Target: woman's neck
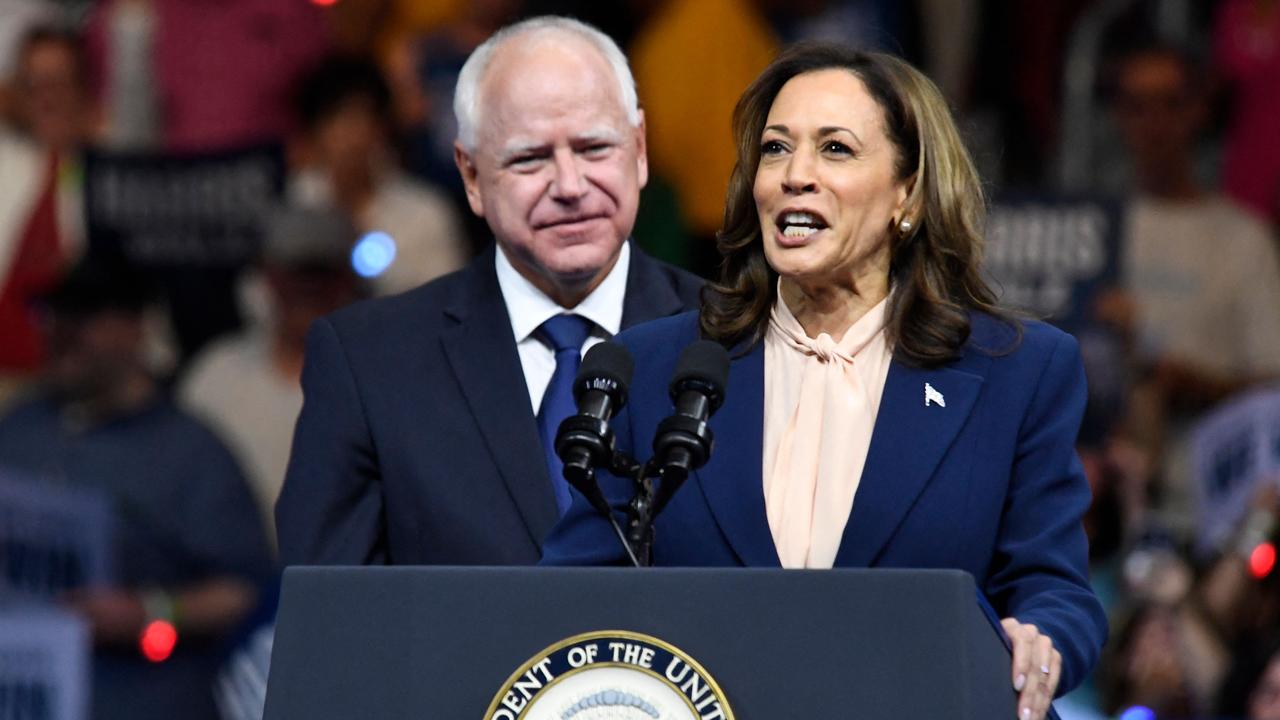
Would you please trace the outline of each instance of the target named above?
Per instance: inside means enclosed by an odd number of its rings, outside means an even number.
[[[888,274],[874,273],[863,278],[851,278],[846,282],[833,283],[829,280],[809,282],[783,277],[779,284],[779,291],[788,308],[810,338],[815,338],[825,332],[838,343],[849,328],[888,296]]]

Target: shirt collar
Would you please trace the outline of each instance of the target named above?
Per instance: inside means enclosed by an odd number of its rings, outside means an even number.
[[[630,242],[624,242],[616,262],[604,280],[577,306],[566,310],[540,290],[514,268],[500,244],[495,254],[497,279],[507,308],[516,343],[523,342],[548,319],[558,314],[571,313],[584,317],[612,336],[620,331],[629,266]]]

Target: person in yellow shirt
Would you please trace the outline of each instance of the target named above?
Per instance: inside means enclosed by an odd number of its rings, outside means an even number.
[[[649,157],[653,170],[674,187],[689,234],[709,241],[721,225],[724,209],[723,200],[736,154],[730,126],[733,109],[739,95],[773,59],[780,45],[762,14],[751,0],[684,0],[665,3],[637,35],[630,53],[648,125]],[[714,253],[713,244],[704,243],[707,253]]]

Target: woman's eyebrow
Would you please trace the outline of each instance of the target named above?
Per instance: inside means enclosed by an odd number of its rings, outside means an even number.
[[[845,133],[851,136],[857,143],[862,144],[861,138],[852,129],[841,126],[824,126],[817,129],[817,135],[822,136],[837,133]],[[764,130],[777,132],[781,134],[789,136],[792,134],[790,128],[786,125],[780,124],[768,125]]]
[[[838,133],[846,133],[851,136],[857,143],[861,144],[861,138],[852,129],[841,126],[825,126],[819,129],[819,135],[826,135]]]

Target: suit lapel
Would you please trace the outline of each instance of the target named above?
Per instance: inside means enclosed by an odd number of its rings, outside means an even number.
[[[527,401],[528,393],[507,310],[498,284],[494,267],[494,251],[492,247],[476,259],[468,270],[471,275],[445,309],[445,313],[457,322],[456,327],[442,335],[443,349],[491,456],[535,543],[539,544],[559,518],[533,412]]]
[[[979,375],[951,368],[917,369],[894,361],[890,368],[864,470],[835,563],[837,567],[870,566],[936,470],[969,416],[984,380]],[[759,452],[727,453],[722,450],[695,477],[721,530],[745,566],[779,567],[780,563],[766,514],[762,478],[762,459]],[[743,448],[763,448],[764,352],[760,342],[747,355],[732,362],[725,404],[709,423],[717,437]],[[945,407],[938,404],[936,395],[925,406],[926,382],[943,400]]]
[[[668,276],[664,274],[658,262],[642,251],[635,243],[631,243],[630,265],[626,285],[626,292],[621,324],[623,330],[636,324],[676,314],[687,309]]]
[[[762,479],[763,408],[764,368],[763,343],[758,343],[748,354],[732,361],[724,406],[711,418],[710,425],[718,441],[719,452],[714,451],[708,465],[694,474],[701,488],[714,517],[736,554],[746,566],[778,567],[780,563],[766,515]],[[728,453],[730,447],[746,448],[748,452]]]
[[[524,400],[528,393],[507,310],[497,279],[495,267],[496,246],[492,245],[467,268],[469,276],[445,308],[445,313],[458,324],[442,336],[442,347],[500,475],[523,518],[533,540],[540,544],[557,520],[558,515],[533,410]],[[658,263],[633,244],[621,327],[675,314],[685,307],[670,279],[663,274]]]
[[[890,367],[863,473],[835,562],[836,567],[862,567],[872,563],[926,485],[967,419],[983,382],[981,376],[950,368],[924,369],[912,368],[894,360]],[[926,385],[934,391],[926,405]]]

